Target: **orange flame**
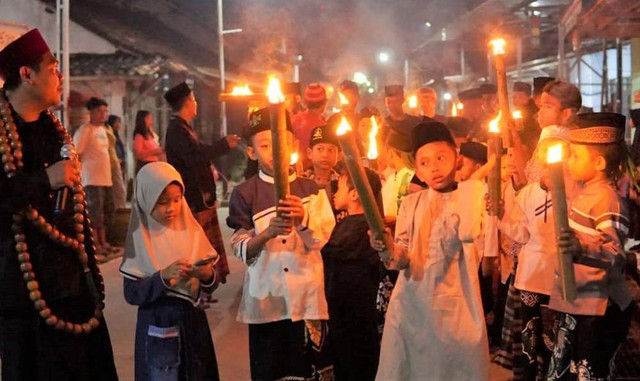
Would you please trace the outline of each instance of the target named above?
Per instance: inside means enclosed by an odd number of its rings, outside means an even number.
[[[492,133],[500,133],[499,125],[499,121],[500,121],[502,115],[502,111],[500,110],[498,113],[497,117],[489,122],[489,132]]]
[[[457,109],[459,110],[463,110],[464,106],[462,102],[458,102],[456,106]]]
[[[351,131],[351,127],[345,117],[342,117],[341,123],[340,124],[337,129],[336,134],[339,136],[345,135],[347,132]]]
[[[340,104],[341,106],[348,105],[349,103],[348,99],[340,92],[338,92],[340,100]]]
[[[242,96],[251,95],[255,94],[250,89],[248,84],[243,84],[245,85],[238,86],[234,86],[232,90],[231,95],[238,96]]]
[[[293,152],[291,155],[290,161],[290,165],[294,165],[298,162],[299,158],[299,154],[297,152]]]
[[[376,138],[379,128],[378,124],[374,115],[370,117],[371,123],[371,129],[369,135],[369,145],[367,155],[367,159],[371,160],[375,160],[378,156],[378,152]]]
[[[493,39],[489,44],[492,46],[493,54],[494,55],[503,55],[505,54],[505,50],[506,42],[503,38]]]
[[[268,84],[267,92],[266,92],[269,102],[273,104],[284,103],[285,99],[281,89],[280,82],[275,76],[270,76]]]
[[[557,163],[561,161],[562,161],[563,151],[562,142],[557,144],[549,147],[547,153],[547,163]]]
[[[408,100],[408,104],[409,108],[410,108],[414,109],[418,107],[418,103],[417,96],[415,95],[411,95]]]
[[[512,117],[514,119],[523,119],[523,115],[521,110],[515,110],[514,112],[513,110]]]

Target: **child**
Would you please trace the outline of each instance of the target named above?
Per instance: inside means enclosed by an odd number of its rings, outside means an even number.
[[[325,286],[329,311],[329,333],[334,359],[336,380],[373,380],[377,370],[380,348],[377,324],[376,298],[378,287],[380,261],[376,251],[370,247],[367,236],[368,225],[364,214],[364,210],[348,172],[344,173],[338,181],[338,189],[333,198],[334,206],[337,210],[347,210],[348,216],[337,224],[329,240],[322,250],[325,272]],[[379,177],[375,172],[367,169],[367,177],[374,194],[379,198],[381,185]]]
[[[624,275],[625,259],[624,245],[629,229],[626,207],[618,195],[614,184],[620,167],[626,158],[624,144],[625,116],[613,113],[590,113],[578,115],[576,125],[582,128],[571,131],[571,153],[568,160],[568,169],[571,177],[582,185],[580,192],[570,199],[569,222],[570,229],[562,233],[558,244],[562,253],[573,257],[577,297],[572,302],[561,299],[558,280],[551,296],[550,308],[560,312],[558,319],[559,326],[551,364],[547,375],[549,380],[601,380],[610,379],[610,365],[619,346],[625,340],[630,321],[630,309],[631,296],[626,284]]]
[[[552,126],[558,126],[566,128],[571,128],[575,117],[581,107],[582,99],[579,89],[575,86],[569,83],[558,80],[554,80],[545,84],[540,100],[540,108],[538,112],[538,121],[541,129]],[[522,148],[514,151],[517,166],[526,162],[526,167],[524,171],[529,182],[534,182],[539,181],[542,175],[543,167],[534,164],[538,161],[533,157],[529,160],[528,155]],[[532,155],[536,155],[537,148]]]
[[[460,151],[459,168],[457,172],[457,181],[464,181],[470,179],[471,175],[487,163],[487,145],[477,142],[463,142],[460,146]]]
[[[302,177],[314,180],[319,187],[325,189],[330,199],[332,196],[330,183],[333,181],[338,181],[339,175],[334,169],[338,161],[339,149],[339,145],[335,133],[335,129],[327,125],[312,128],[307,155],[311,162],[312,167],[301,175]]]
[[[247,153],[251,159],[259,161],[259,174],[236,186],[231,195],[227,224],[235,231],[231,240],[233,251],[247,266],[237,320],[248,323],[251,376],[253,380],[298,379],[330,379],[333,375],[333,368],[327,360],[328,356],[324,343],[328,317],[324,288],[323,266],[320,249],[327,241],[335,224],[333,212],[325,191],[312,180],[299,178],[294,173],[289,176],[290,195],[276,205],[273,172],[272,145],[268,107],[252,113],[249,124]],[[293,139],[290,123],[287,119],[289,145]]]
[[[169,163],[155,162],[144,166],[136,176],[136,195],[132,205],[132,216],[128,233],[124,258],[119,272],[124,276],[124,291],[126,302],[138,306],[138,318],[136,330],[135,375],[136,380],[178,379],[191,380],[219,380],[216,358],[206,315],[199,305],[218,285],[213,266],[218,257],[202,229],[191,213],[184,198],[184,185],[178,172]]]
[[[479,289],[478,271],[480,258],[476,241],[483,235],[484,204],[482,197],[486,187],[479,181],[454,182],[457,154],[454,141],[446,126],[438,122],[423,122],[416,127],[411,135],[417,175],[428,184],[429,189],[407,196],[401,206],[397,221],[394,242],[389,230],[387,238],[393,245],[391,257],[382,259],[388,268],[402,270],[392,295],[382,340],[380,362],[376,380],[487,380],[489,359],[487,337]],[[371,238],[371,244],[378,252],[384,250],[383,242]]]
[[[397,216],[398,209],[402,201],[409,193],[409,188],[411,180],[414,175],[413,166],[413,159],[411,155],[411,142],[408,136],[392,130],[389,134],[387,140],[387,164],[393,171],[393,175],[389,177],[383,186],[382,193],[385,217],[393,219]]]
[[[547,368],[551,352],[553,312],[548,309],[549,297],[553,288],[557,257],[557,248],[555,240],[555,231],[551,200],[547,179],[543,176],[541,181],[528,184],[519,192],[514,205],[509,213],[505,213],[499,224],[500,231],[517,243],[524,245],[518,255],[518,264],[514,280],[514,287],[520,292],[522,327],[521,335],[523,356],[514,358],[514,366],[523,370],[524,380],[534,380],[543,378]],[[534,160],[539,168],[544,168],[548,147],[560,143],[567,147],[569,139],[569,129],[552,126],[542,129]],[[566,181],[567,190],[572,189],[571,182]]]

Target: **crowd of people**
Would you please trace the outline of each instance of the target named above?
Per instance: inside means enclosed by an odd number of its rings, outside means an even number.
[[[632,251],[624,250],[628,238],[638,238],[639,182],[636,171],[640,134],[630,148],[625,141],[626,119],[622,114],[584,112],[579,88],[564,81],[548,77],[513,84],[512,104],[523,116],[508,125],[509,146],[491,153],[487,148],[488,124],[499,112],[496,86],[485,84],[459,92],[459,117],[436,114],[437,91],[427,86],[417,90],[418,108],[407,108],[403,86],[385,86],[386,118],[374,106],[361,107],[358,84],[347,80],[337,86],[345,100],[339,113],[327,116],[327,91],[319,82],[308,85],[298,100],[287,103],[287,145],[299,149],[301,164],[290,169],[288,195],[276,201],[269,106],[251,112],[242,138],[246,140],[248,157],[257,164],[231,193],[227,224],[234,232],[230,241],[234,256],[247,265],[236,319],[248,325],[250,374],[253,380],[488,380],[491,361],[512,371],[514,380],[607,380],[613,374],[615,354],[626,337],[633,309],[629,278],[637,279],[638,262]],[[114,207],[123,205],[124,148],[118,134],[121,119],[108,115],[108,103],[96,97],[87,102],[90,118],[72,137],[79,160],[60,160],[60,149],[72,139],[48,108],[60,103],[61,79],[58,63],[36,29],[0,50],[0,77],[5,81],[0,102],[0,144],[5,174],[0,177],[0,332],[3,380],[113,380],[118,379],[104,316],[104,286],[95,257],[109,248],[104,231]],[[136,172],[129,227],[121,268],[126,302],[139,307],[134,350],[136,380],[218,380],[220,375],[205,309],[229,271],[217,214],[214,160],[233,149],[241,138],[232,134],[211,145],[202,142],[190,123],[197,114],[196,96],[185,82],[163,95],[173,112],[163,148],[158,144],[149,112],[138,111],[133,148]],[[382,238],[371,233],[365,214],[365,205],[344,162],[336,131],[342,121],[350,122],[362,157],[366,156],[374,123],[381,126],[376,138],[378,157],[366,160],[365,174],[387,228]],[[556,232],[547,155],[550,147],[560,145],[565,155],[563,167],[570,228]],[[563,298],[559,261],[562,256],[570,258],[575,276],[576,299]],[[497,205],[487,195],[487,175],[500,162],[501,197]],[[61,211],[54,208],[65,186],[71,199]],[[630,110],[634,123],[640,123],[640,110]]]

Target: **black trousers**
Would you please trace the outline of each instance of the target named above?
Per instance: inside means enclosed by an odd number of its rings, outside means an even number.
[[[326,343],[327,321],[315,321],[315,325],[311,332],[307,327],[305,321],[280,320],[275,322],[260,324],[249,324],[249,347],[251,378],[255,381],[269,381],[282,379],[291,380],[303,379],[308,380],[333,380],[333,368]]]
[[[556,322],[556,338],[548,374],[548,380],[552,381],[559,380],[607,380],[610,374],[610,365],[619,347],[626,338],[631,319],[631,306],[622,312],[616,304],[611,304],[607,309],[604,316],[585,316],[560,313]]]

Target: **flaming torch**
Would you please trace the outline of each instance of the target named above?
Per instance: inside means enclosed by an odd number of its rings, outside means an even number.
[[[499,125],[502,115],[501,109],[498,113],[497,117],[489,122],[489,128],[488,151],[489,157],[494,154],[496,159],[495,164],[488,174],[488,188],[489,198],[491,202],[491,208],[489,211],[489,216],[498,216],[499,204],[501,197],[501,159],[500,155],[502,150],[502,145]]]
[[[567,209],[567,202],[565,190],[563,164],[562,160],[563,156],[563,147],[561,142],[548,148],[547,161],[549,173],[549,184],[551,195],[555,229],[557,243],[560,236],[563,231],[569,228]],[[561,283],[563,301],[573,301],[576,297],[576,290],[575,277],[572,256],[564,254],[561,250],[558,250],[559,276]]]
[[[250,89],[248,84],[244,85],[238,86],[234,86],[232,90],[231,95],[238,96],[247,96],[255,94]]]
[[[365,216],[373,235],[376,239],[385,241],[385,250],[379,254],[383,260],[387,260],[391,258],[391,243],[386,241],[385,227],[381,213],[368,180],[363,166],[361,165],[359,153],[351,128],[346,118],[343,116],[341,122],[336,132],[340,146],[344,154],[345,163],[361,202],[365,212]]]
[[[523,115],[521,110],[514,110],[512,114],[512,118],[514,121],[515,126],[517,131],[521,131],[524,127],[523,119]]]
[[[371,116],[370,119],[371,128],[368,136],[369,138],[369,143],[366,157],[370,168],[376,171],[377,167],[377,161],[378,155],[377,140],[376,140],[379,129],[379,127],[375,116]]]
[[[286,121],[285,98],[281,90],[279,79],[270,76],[267,91],[267,95],[270,106],[270,124],[272,140],[272,148],[275,192],[276,196],[276,205],[289,194],[289,165],[291,157],[287,141],[287,126]]]
[[[496,73],[498,93],[498,98],[500,109],[504,118],[502,122],[503,132],[507,148],[512,146],[508,127],[509,123],[509,118],[511,115],[509,108],[509,103],[507,83],[505,64],[505,50],[506,42],[502,37],[489,42],[492,47],[492,51],[496,68]]]
[[[453,102],[451,109],[451,116],[456,117],[461,110],[463,110],[464,107],[462,103],[460,102]]]

